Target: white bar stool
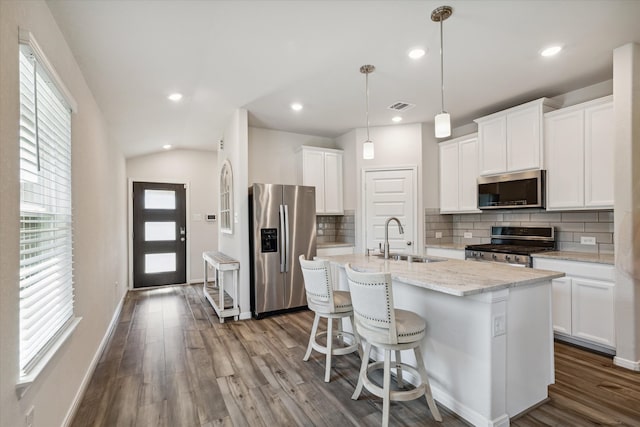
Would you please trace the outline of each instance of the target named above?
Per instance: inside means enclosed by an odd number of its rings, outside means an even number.
[[[388,427],[390,400],[402,401],[413,400],[424,395],[434,420],[441,422],[442,418],[433,399],[420,347],[421,341],[425,335],[426,323],[422,318],[413,312],[394,308],[390,273],[365,273],[354,271],[348,263],[345,267],[351,294],[357,333],[365,342],[364,351],[357,386],[351,398],[357,401],[363,386],[373,394],[383,399],[383,414],[382,427]],[[403,387],[402,370],[406,370],[421,379],[422,383],[412,390],[390,391],[391,350],[396,352],[395,366],[398,386]],[[413,349],[417,364],[417,368],[401,362],[399,355],[401,350]],[[384,350],[384,361],[369,363],[369,356],[372,345]],[[372,382],[367,374],[383,367],[383,389]]]
[[[300,255],[299,260],[303,272],[308,308],[315,312],[314,320],[306,353],[303,360],[308,362],[312,349],[326,355],[325,382],[330,382],[331,359],[332,355],[342,355],[351,353],[358,350],[359,342],[355,329],[350,293],[346,291],[337,291],[333,289],[332,278],[328,260],[306,260],[304,255]],[[346,317],[350,318],[354,333],[344,332],[338,322],[338,331],[333,331],[333,319],[342,319]],[[333,346],[333,338],[343,339],[345,336],[351,338],[352,344],[337,348]],[[321,317],[327,318],[327,332],[317,333],[319,322]],[[326,346],[322,346],[317,342],[317,338],[326,336]]]

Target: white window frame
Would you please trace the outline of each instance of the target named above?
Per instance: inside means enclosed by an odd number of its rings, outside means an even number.
[[[231,164],[229,160],[225,160],[221,169],[220,176],[220,203],[219,216],[220,220],[219,224],[221,233],[229,234],[233,234],[234,209],[233,208],[233,174]]]
[[[74,331],[81,319],[75,316],[73,301],[73,232],[71,158],[71,114],[77,111],[77,104],[51,65],[31,33],[20,29],[20,57],[24,49],[35,63],[32,71],[34,85],[43,84],[31,95],[22,91],[22,77],[20,89],[21,119],[36,119],[20,125],[21,203],[20,274],[19,378],[15,390],[20,398],[31,385]],[[54,219],[55,227],[48,226],[47,231],[34,242],[26,239],[28,232],[22,225],[24,216],[38,217],[42,211]],[[42,326],[38,322],[40,313],[56,313],[57,318],[49,317],[46,324],[55,325],[41,338],[28,340],[24,337],[35,337]],[[53,261],[64,266],[62,273],[49,271],[54,267],[43,267],[43,263],[29,261],[22,263],[25,255]],[[48,296],[58,295],[60,303],[52,304],[40,296],[42,292]],[[46,115],[61,111],[60,104],[70,113],[56,117]],[[56,175],[60,170],[68,175],[60,182]],[[67,198],[61,211],[59,195]],[[44,220],[32,223],[38,228],[48,222]],[[52,202],[56,205],[55,211],[46,209]],[[29,275],[29,267],[41,273]],[[28,194],[36,194],[29,200],[23,200]],[[63,280],[54,280],[57,273]],[[23,71],[22,59],[20,63],[19,70]],[[65,149],[69,152],[63,155],[61,149]],[[40,255],[30,253],[27,247]],[[42,96],[42,100],[37,100],[38,93]],[[22,288],[27,282],[30,288]],[[41,107],[46,104],[53,107]]]

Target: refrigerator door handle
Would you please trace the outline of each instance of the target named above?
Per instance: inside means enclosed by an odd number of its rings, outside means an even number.
[[[282,273],[286,271],[286,249],[285,245],[286,233],[285,223],[286,221],[285,214],[284,205],[280,205],[279,208],[280,235],[280,272]]]
[[[285,272],[289,272],[289,268],[290,248],[290,241],[289,220],[288,205],[284,205],[285,227],[285,260],[284,264],[285,268]]]

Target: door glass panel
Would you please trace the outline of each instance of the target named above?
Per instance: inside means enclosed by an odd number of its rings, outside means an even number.
[[[176,227],[175,222],[145,222],[145,241],[175,241],[176,237],[175,231]]]
[[[176,207],[176,198],[175,191],[169,190],[153,190],[145,189],[144,198],[144,205],[145,209],[161,209],[174,210]]]
[[[171,272],[176,271],[176,253],[156,253],[154,254],[145,254],[145,273],[150,273]]]

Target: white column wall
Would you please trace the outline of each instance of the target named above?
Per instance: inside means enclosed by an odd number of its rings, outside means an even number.
[[[615,313],[617,354],[614,360],[616,364],[640,372],[640,44],[630,43],[614,50],[614,82],[613,86],[616,136],[615,141],[615,195],[614,216],[615,238],[616,291]]]
[[[248,182],[248,112],[244,109],[239,109],[234,111],[224,134],[224,149],[218,152],[218,160],[217,177],[225,160],[229,160],[233,174],[233,202],[234,210],[232,234],[221,233],[218,221],[219,251],[238,260],[240,264],[238,281],[239,285],[239,297],[240,317],[244,319],[251,317],[250,308],[250,278],[249,245]],[[228,277],[227,283],[231,283],[232,279]]]

